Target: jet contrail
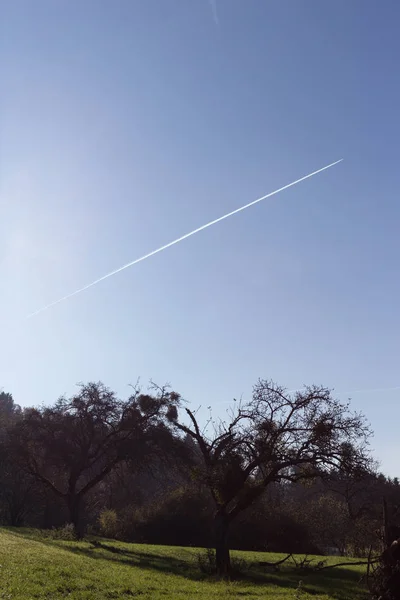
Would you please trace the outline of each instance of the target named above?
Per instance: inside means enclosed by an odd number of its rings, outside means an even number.
[[[139,258],[134,260],[103,276],[75,291],[41,308],[30,314],[25,319],[31,318],[48,309],[70,298],[71,298],[128,268],[133,266],[153,256],[211,226],[252,206],[283,191],[330,168],[343,161],[343,159],[340,159],[311,173],[257,199],[216,219],[211,221],[184,235]]]
[[[347,391],[340,391],[333,390],[333,392],[341,395],[354,394],[374,393],[381,392],[387,392],[396,391],[400,390],[400,386],[393,387],[379,388],[374,388],[358,389]],[[303,391],[307,388],[298,388],[300,389],[290,390],[287,392],[290,394]]]
[[[393,391],[400,390],[400,386],[394,386],[396,387],[379,388],[375,388],[352,390],[349,392],[342,392],[342,394],[346,393],[347,394],[368,393],[387,392]]]
[[[377,388],[370,388],[362,389],[347,391],[339,391],[333,390],[333,394],[344,395],[371,393],[385,392],[400,391],[400,385],[395,387]],[[301,392],[306,390],[306,388],[297,388],[299,389],[289,390],[286,392],[289,396],[297,392]],[[232,400],[228,401],[224,401],[216,402],[216,404],[228,404],[232,405]]]
[[[219,25],[219,20],[218,16],[217,5],[216,0],[209,0],[213,16],[214,21],[217,26]]]

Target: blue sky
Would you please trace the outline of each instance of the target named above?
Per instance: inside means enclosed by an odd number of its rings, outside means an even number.
[[[0,385],[22,405],[50,403],[63,393],[72,394],[76,382],[101,379],[124,397],[135,380],[169,382],[194,405],[213,406],[215,414],[223,414],[230,398],[249,395],[257,377],[271,378],[293,390],[308,382],[334,387],[342,400],[351,395],[354,408],[364,410],[376,433],[374,447],[385,472],[399,476],[397,427],[400,417],[400,390],[352,392],[399,386],[400,279],[398,275],[400,206],[399,135],[400,84],[398,74],[400,4],[396,1],[216,0],[218,23],[208,0],[36,0],[7,0],[1,4],[0,81],[0,280]],[[345,162],[201,233],[27,321],[25,315],[193,229],[341,157]]]

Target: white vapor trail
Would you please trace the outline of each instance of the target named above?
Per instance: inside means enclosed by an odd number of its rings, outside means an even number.
[[[387,392],[396,391],[400,390],[400,386],[394,386],[396,387],[374,388],[359,389],[347,391],[340,391],[333,390],[333,392],[341,395],[345,395],[370,393]],[[291,390],[287,393],[291,394],[303,391],[307,388],[300,388],[295,390]]]
[[[219,21],[217,7],[217,0],[209,0],[213,16],[214,21],[217,26],[219,25]]]
[[[347,391],[339,391],[333,390],[333,395],[337,394],[342,396],[345,395],[357,394],[374,393],[383,392],[381,393],[396,391],[400,391],[400,386],[394,386],[396,387],[376,388],[370,388],[362,389]],[[306,388],[297,388],[299,389],[289,390],[286,392],[289,396],[297,392],[301,392],[306,390]],[[231,401],[224,401],[218,402],[215,404],[227,404],[232,405],[234,401],[230,400]]]
[[[105,275],[77,290],[43,307],[28,315],[25,319],[29,319],[50,308],[60,303],[81,293],[103,281],[169,248],[205,229],[222,221],[256,204],[281,192],[332,167],[344,160],[340,159],[311,173],[257,199],[216,219],[211,221],[180,237],[139,258],[132,261]]]
[[[387,392],[393,391],[400,390],[400,386],[394,386],[396,387],[376,388],[370,388],[364,389],[352,390],[348,392],[342,392],[344,395],[344,393],[349,394],[368,393]]]

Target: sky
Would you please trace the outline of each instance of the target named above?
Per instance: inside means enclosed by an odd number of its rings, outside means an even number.
[[[333,2],[286,0],[3,0],[0,7],[0,384],[22,406],[53,403],[61,394],[73,394],[77,383],[100,380],[127,398],[130,383],[167,382],[195,407],[212,406],[214,416],[223,416],[232,397],[248,398],[258,377],[272,379],[292,390],[314,382],[334,389],[338,399],[352,398],[352,408],[364,411],[376,434],[371,445],[384,473],[398,476],[400,392],[400,359],[399,196],[400,79],[398,74],[400,5],[396,0],[337,0]],[[194,229],[342,157],[343,162],[172,247],[27,320],[30,313]]]

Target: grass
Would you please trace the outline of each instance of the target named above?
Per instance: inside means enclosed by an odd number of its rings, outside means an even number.
[[[233,556],[244,559],[248,565],[240,580],[227,583],[215,580],[201,573],[197,563],[198,549],[120,543],[112,540],[101,540],[100,546],[95,546],[89,541],[80,542],[46,539],[37,531],[30,530],[0,529],[0,600],[62,599],[77,600],[97,600],[138,598],[142,600],[193,600],[232,599],[325,600],[361,600],[365,593],[359,582],[364,567],[342,567],[317,573],[302,574],[291,566],[285,566],[278,574],[257,566],[259,560],[276,561],[281,555],[247,552],[233,552]],[[339,562],[338,558],[329,558],[330,563]]]

